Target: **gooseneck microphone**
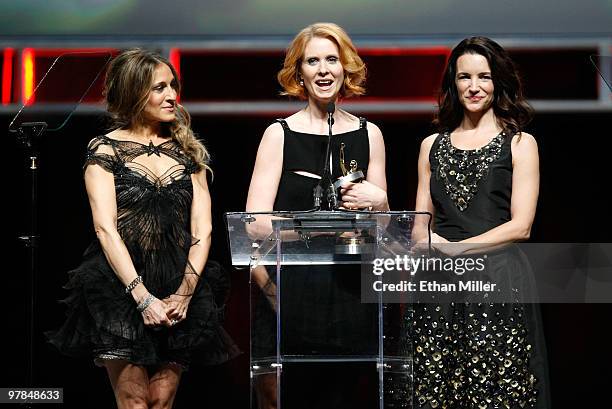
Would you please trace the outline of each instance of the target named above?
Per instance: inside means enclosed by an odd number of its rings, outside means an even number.
[[[333,185],[330,166],[330,151],[332,136],[332,127],[334,123],[333,115],[335,111],[335,102],[331,102],[327,104],[326,110],[328,117],[327,121],[328,125],[328,137],[324,159],[324,166],[321,179],[313,191],[314,207],[318,209],[329,210],[335,210],[338,206],[338,200],[336,192]],[[327,197],[326,203],[322,201],[323,196]]]
[[[330,136],[331,134],[331,127],[334,123],[333,115],[335,111],[335,104],[334,102],[330,102],[327,104],[326,111],[328,115],[328,121]]]

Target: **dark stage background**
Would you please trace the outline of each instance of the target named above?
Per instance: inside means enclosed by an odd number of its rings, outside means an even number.
[[[79,263],[81,254],[94,235],[82,177],[82,166],[86,144],[93,135],[103,132],[104,122],[98,115],[76,115],[62,133],[44,136],[41,147],[39,208],[41,243],[36,286],[35,385],[64,388],[65,408],[109,408],[115,404],[104,370],[94,367],[92,360],[76,360],[61,356],[44,342],[42,332],[57,327],[63,319],[64,309],[56,302],[66,294],[61,288],[67,278],[67,271]],[[531,239],[538,242],[609,242],[609,179],[612,145],[610,137],[610,113],[556,114],[537,114],[529,130],[538,140],[541,157],[541,189],[538,211]],[[608,381],[612,360],[609,354],[608,328],[612,311],[612,305],[542,305],[548,348],[554,408],[606,407],[609,403]],[[5,134],[2,145],[4,161],[3,236],[10,239],[3,247],[3,310],[2,341],[5,366],[0,375],[0,386],[26,386],[28,257],[14,237],[28,229],[29,183],[26,160],[12,137]],[[212,257],[230,266],[222,212],[243,210],[260,135],[274,117],[200,116],[194,118],[193,127],[204,139],[213,156],[214,181],[210,184],[214,215]],[[432,132],[429,115],[371,116],[367,118],[377,123],[385,135],[389,197],[392,209],[413,209],[416,189],[416,163],[420,141]],[[178,393],[176,408],[249,408],[249,375],[247,352],[230,363],[211,368],[193,368],[185,374]],[[248,272],[231,270],[233,289],[226,316],[226,328],[244,351],[248,351]],[[10,117],[0,116],[0,129],[7,129]]]

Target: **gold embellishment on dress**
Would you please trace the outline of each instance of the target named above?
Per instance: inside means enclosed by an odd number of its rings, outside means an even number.
[[[499,157],[506,133],[501,132],[484,147],[473,150],[460,150],[451,145],[450,133],[446,132],[441,138],[434,156],[438,164],[436,176],[442,179],[446,192],[459,210],[463,211],[467,209],[470,202],[478,190],[479,181],[488,173],[489,166]]]
[[[523,321],[523,306],[517,305],[480,303],[476,304],[452,303],[446,307],[419,305],[408,316],[413,349],[415,402],[420,406],[444,408],[479,408],[488,409],[502,407],[509,408],[534,406],[537,399],[536,379],[529,366],[532,347],[527,340],[527,331]]]

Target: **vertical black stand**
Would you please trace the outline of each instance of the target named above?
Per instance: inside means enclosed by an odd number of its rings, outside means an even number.
[[[335,111],[335,103],[329,103],[327,109],[328,117],[327,121],[328,125],[328,141],[326,153],[326,179],[324,185],[326,190],[327,206],[327,210],[338,210],[338,198],[336,194],[336,191],[333,185],[332,176],[332,170],[330,164],[330,149],[332,137],[333,137],[332,128],[334,121],[333,115]]]
[[[314,210],[338,210],[338,198],[332,180],[332,171],[330,167],[330,151],[332,136],[333,138],[332,128],[334,121],[333,115],[335,111],[335,102],[329,102],[326,109],[328,116],[327,120],[328,126],[328,137],[326,147],[326,152],[324,158],[324,165],[321,179],[315,187],[313,191],[313,206]],[[323,201],[323,196],[325,196],[326,201]]]
[[[47,128],[47,123],[43,122],[24,122],[14,131],[10,131],[17,134],[17,138],[20,143],[24,147],[29,166],[31,182],[30,213],[30,227],[29,234],[18,237],[19,241],[29,250],[29,265],[30,269],[29,273],[28,294],[29,298],[28,313],[28,337],[27,341],[28,347],[27,372],[28,387],[34,387],[34,350],[35,328],[34,322],[35,302],[35,284],[37,264],[37,250],[39,242],[37,213],[38,209],[38,188],[37,184],[38,180],[38,160],[39,150],[38,148],[41,137]],[[22,407],[32,408],[32,403],[25,403]]]

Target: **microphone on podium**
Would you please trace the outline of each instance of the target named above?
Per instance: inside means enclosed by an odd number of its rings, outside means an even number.
[[[324,208],[324,210],[335,210],[338,206],[338,200],[336,190],[333,185],[330,166],[330,150],[332,135],[332,127],[334,123],[333,115],[335,111],[335,103],[330,101],[327,105],[326,110],[328,117],[328,137],[324,159],[324,166],[321,179],[313,191],[314,208],[319,209]],[[327,200],[327,204],[322,201],[324,194],[325,194]]]

